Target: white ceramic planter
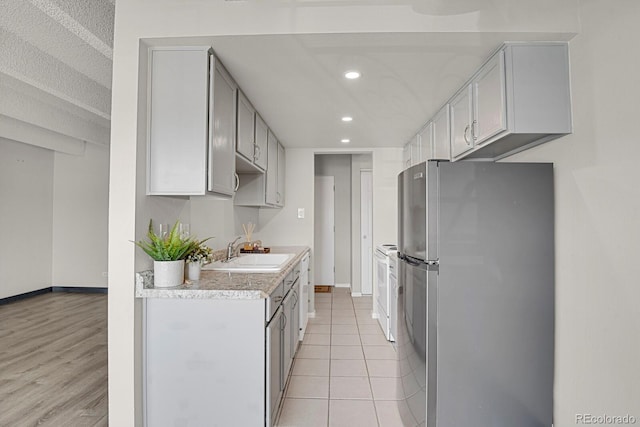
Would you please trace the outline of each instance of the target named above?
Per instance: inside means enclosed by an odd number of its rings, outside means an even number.
[[[181,285],[184,280],[184,267],[185,263],[184,260],[179,260],[175,261],[154,261],[154,287],[159,288],[175,287]]]
[[[187,265],[187,276],[188,280],[200,280],[201,266],[199,262],[188,262]]]

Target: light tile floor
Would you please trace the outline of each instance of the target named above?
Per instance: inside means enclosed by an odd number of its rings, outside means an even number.
[[[386,340],[376,319],[371,319],[372,297],[352,297],[347,288],[337,288],[331,293],[315,293],[316,318],[310,319],[304,339],[297,352],[277,424],[278,427],[312,427],[316,426],[331,427],[403,427],[397,406],[395,387],[396,368],[395,351],[391,343]]]

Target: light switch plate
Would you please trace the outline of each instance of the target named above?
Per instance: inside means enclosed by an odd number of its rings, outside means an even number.
[[[305,216],[305,209],[303,208],[298,208],[297,218],[299,219],[303,219]]]

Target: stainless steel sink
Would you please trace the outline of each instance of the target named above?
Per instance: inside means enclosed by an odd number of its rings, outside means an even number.
[[[255,273],[264,272],[279,272],[296,254],[270,254],[243,254],[238,257],[234,258],[229,261],[219,261],[203,266],[203,270],[223,271],[234,272],[251,272]]]

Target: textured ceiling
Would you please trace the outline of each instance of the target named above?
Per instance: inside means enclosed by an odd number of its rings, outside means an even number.
[[[58,133],[70,139],[108,145],[111,107],[111,81],[113,50],[114,1],[106,0],[3,0],[0,16],[0,100],[0,115],[4,123],[16,123]]]

